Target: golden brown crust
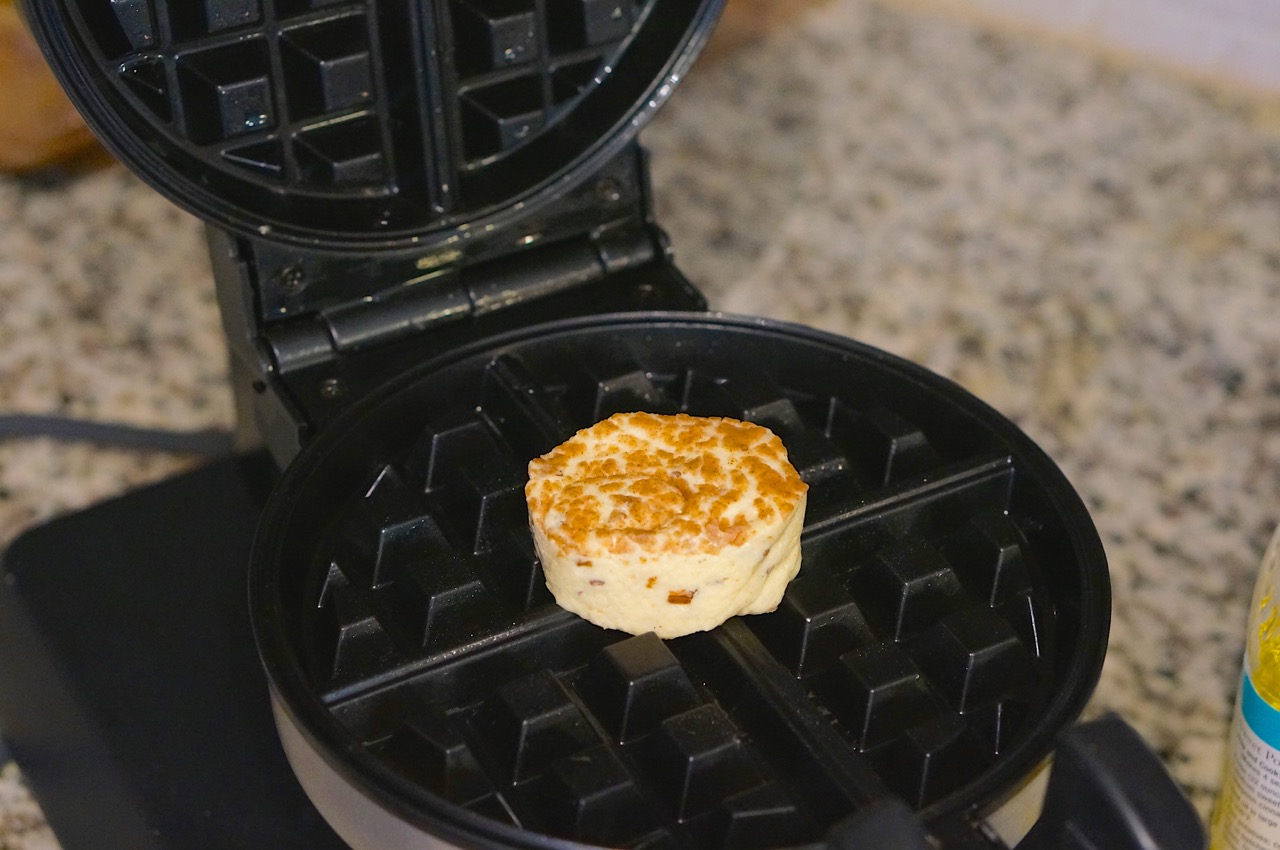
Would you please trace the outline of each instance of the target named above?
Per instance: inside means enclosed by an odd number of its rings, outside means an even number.
[[[614,554],[642,551],[655,555],[676,552],[716,552],[727,546],[740,546],[751,537],[752,524],[791,514],[807,487],[787,460],[783,442],[765,427],[733,419],[623,412],[583,430],[547,454],[530,462],[530,482],[526,490],[531,518],[563,552],[605,551]]]

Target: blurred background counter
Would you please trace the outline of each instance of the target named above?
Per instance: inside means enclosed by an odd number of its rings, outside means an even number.
[[[949,376],[1019,423],[1059,462],[1092,509],[1111,561],[1115,602],[1110,652],[1089,713],[1117,709],[1154,745],[1203,814],[1216,790],[1243,639],[1244,612],[1261,548],[1280,515],[1280,94],[1255,75],[1248,86],[1204,79],[1201,71],[1230,72],[1164,53],[1157,64],[1080,46],[1080,29],[1051,34],[915,4],[857,0],[734,0],[712,47],[643,139],[651,150],[659,221],[672,235],[678,263],[719,309],[803,322],[879,346]],[[51,120],[40,127],[62,130],[34,143],[35,157],[0,165],[28,173],[0,177],[0,413],[47,413],[168,428],[231,428],[224,345],[200,225],[84,144],[73,119],[64,128]],[[197,464],[200,459],[36,439],[0,442],[0,548],[32,524]],[[12,763],[0,772],[0,847],[27,850],[57,847]],[[0,49],[0,73],[14,69],[7,47]],[[0,136],[0,145],[16,158],[21,143]],[[29,170],[72,155],[75,165]]]

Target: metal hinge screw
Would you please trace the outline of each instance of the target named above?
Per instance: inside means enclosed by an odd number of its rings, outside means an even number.
[[[604,178],[597,183],[595,189],[597,197],[603,202],[607,204],[616,204],[622,199],[622,188],[619,182],[612,178]]]
[[[305,276],[302,268],[297,265],[292,265],[280,270],[274,275],[273,280],[277,287],[286,293],[293,294],[302,290],[305,286]]]
[[[326,400],[334,400],[339,398],[345,394],[345,386],[339,378],[327,378],[320,383],[319,388],[320,397]]]

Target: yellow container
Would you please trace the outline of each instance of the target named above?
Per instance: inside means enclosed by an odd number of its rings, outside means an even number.
[[[1280,528],[1264,554],[1249,613],[1245,659],[1228,743],[1229,753],[1221,791],[1212,818],[1210,850],[1280,850],[1280,607],[1276,592],[1280,584]]]

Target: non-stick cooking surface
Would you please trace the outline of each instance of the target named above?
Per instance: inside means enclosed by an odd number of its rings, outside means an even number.
[[[664,100],[703,42],[723,0],[117,0],[24,0],[28,18],[69,93],[95,130],[127,164],[175,202],[212,224],[252,236],[325,245],[417,244],[420,238],[464,237],[486,217],[520,213],[559,192],[556,184],[617,152]]]
[[[340,773],[386,806],[421,825],[528,846],[536,833],[613,846],[778,847],[811,841],[887,787],[937,822],[1001,793],[1043,759],[1057,730],[1075,717],[1093,687],[1105,648],[1110,596],[1101,544],[1080,501],[1055,466],[1014,426],[952,384],[922,369],[856,343],[788,325],[700,316],[648,315],[558,323],[478,346],[411,375],[347,416],[299,457],[272,498],[257,545],[252,590],[255,624],[270,676],[286,706]],[[545,588],[527,528],[523,491],[528,460],[612,412],[638,409],[744,418],[773,428],[811,489],[800,572],[776,613],[733,619],[714,631],[669,641],[602,630],[558,608]]]

